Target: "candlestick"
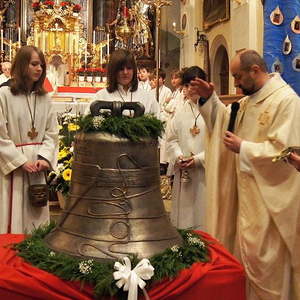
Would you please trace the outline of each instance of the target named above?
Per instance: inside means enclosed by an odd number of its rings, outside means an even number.
[[[109,32],[107,35],[107,59],[108,59],[110,52],[110,41]]]
[[[1,52],[3,52],[3,29],[1,29]]]
[[[9,60],[11,63],[12,59],[12,42],[13,41],[9,40]]]
[[[93,44],[97,43],[96,42],[96,33],[94,29],[93,31]]]
[[[85,56],[84,60],[85,66],[85,70],[87,67],[87,44],[86,42],[85,51]]]
[[[18,27],[18,42],[20,48],[21,46],[21,29],[22,28]]]
[[[73,39],[72,32],[70,32],[69,37],[69,53],[72,54],[73,52],[73,46],[72,48],[73,44]]]
[[[102,48],[100,45],[100,67],[102,67],[103,63],[103,57]]]

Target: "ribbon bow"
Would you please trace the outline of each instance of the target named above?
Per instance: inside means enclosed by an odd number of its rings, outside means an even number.
[[[149,299],[144,288],[146,284],[144,280],[149,280],[154,274],[154,268],[150,263],[148,259],[142,259],[136,266],[132,271],[131,268],[131,260],[127,257],[123,257],[124,264],[119,262],[115,262],[114,267],[117,271],[113,272],[114,279],[117,280],[116,285],[121,289],[123,285],[123,291],[128,291],[128,300],[137,300],[138,292],[138,285],[142,289],[147,299]]]

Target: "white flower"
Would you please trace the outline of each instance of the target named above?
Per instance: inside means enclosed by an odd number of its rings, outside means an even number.
[[[57,254],[53,251],[51,251],[49,254],[50,257],[53,257]]]
[[[179,250],[179,246],[177,245],[175,245],[171,247],[171,251],[174,252],[178,252]]]
[[[99,129],[100,128],[102,124],[105,119],[103,116],[97,116],[93,117],[93,118],[92,122],[95,129]]]
[[[58,171],[62,171],[64,168],[64,164],[60,163],[58,163],[57,168]]]
[[[205,243],[198,238],[196,237],[189,237],[188,239],[188,243],[191,245],[198,245],[199,247],[204,249],[205,247]]]
[[[83,261],[79,263],[79,271],[83,274],[89,274],[91,272],[93,264],[93,260],[86,260],[88,261]]]

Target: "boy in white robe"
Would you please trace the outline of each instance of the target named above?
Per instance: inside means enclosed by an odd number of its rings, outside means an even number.
[[[151,72],[150,73],[150,68],[144,65],[140,65],[138,68],[138,75],[139,83],[139,87],[146,91],[150,91],[151,90],[150,79],[149,81],[149,76]]]
[[[164,70],[160,69],[159,68],[158,75],[158,79],[156,78],[156,74],[155,70],[150,76],[151,80],[151,86],[153,87],[151,91],[153,99],[157,100],[157,83],[158,85],[158,94],[159,100],[158,100],[160,111],[159,117],[161,121],[168,123],[165,115],[164,114],[164,107],[166,103],[166,100],[169,99],[172,93],[170,89],[164,85],[166,77],[166,74]],[[161,171],[161,175],[162,175],[166,174],[168,163],[168,159],[166,154],[165,143],[165,132],[160,140],[160,157]],[[165,124],[165,129],[167,125],[168,124]]]

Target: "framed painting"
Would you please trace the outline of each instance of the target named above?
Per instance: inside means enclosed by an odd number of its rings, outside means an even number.
[[[216,25],[222,22],[226,21],[230,19],[230,0],[204,0],[203,5],[203,26],[204,30],[207,30]]]

